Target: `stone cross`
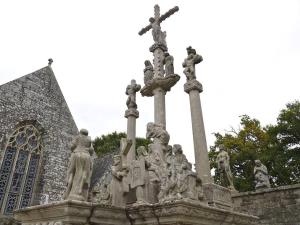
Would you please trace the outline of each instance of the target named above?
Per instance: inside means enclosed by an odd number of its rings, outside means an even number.
[[[128,154],[126,158],[130,165],[131,160],[135,160],[135,146],[136,140],[135,142],[136,136],[136,120],[139,116],[139,113],[137,109],[136,98],[136,92],[137,92],[141,89],[141,85],[137,84],[135,80],[131,80],[131,83],[127,86],[126,91],[127,96],[128,94],[128,100],[127,98],[126,104],[128,108],[125,112],[125,116],[127,119],[127,139],[133,140]]]
[[[160,7],[157,5],[155,5],[154,8],[154,18],[152,17],[149,19],[150,23],[149,25],[140,30],[138,34],[141,35],[145,34],[148,31],[154,27],[158,26],[159,27],[160,27],[160,23],[165,20],[165,19],[169,17],[176,12],[179,11],[179,7],[177,6],[176,6],[168,11],[164,14],[160,16]]]
[[[120,154],[122,158],[122,168],[127,167],[127,162],[126,158],[132,145],[132,140],[128,140],[127,138],[121,138],[120,145]]]

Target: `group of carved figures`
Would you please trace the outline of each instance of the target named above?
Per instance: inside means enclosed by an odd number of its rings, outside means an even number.
[[[143,146],[138,147],[136,159],[130,162],[123,162],[124,158],[120,155],[114,155],[113,160],[112,169],[111,173],[112,177],[110,183],[103,183],[100,195],[100,202],[104,204],[111,204],[116,206],[120,206],[134,200],[137,203],[152,203],[184,198],[199,200],[203,199],[203,193],[201,181],[192,170],[192,166],[183,153],[181,145],[177,144],[172,146],[168,144],[170,136],[161,124],[148,123],[146,137],[154,142],[147,146],[148,150]],[[76,136],[71,145],[71,156],[67,176],[67,189],[65,193],[65,199],[87,201],[89,196],[90,183],[93,164],[92,156],[94,152],[92,145],[91,139],[88,135],[88,130],[82,129],[77,137]],[[221,185],[235,191],[233,183],[233,176],[230,169],[230,158],[223,145],[219,145],[219,153],[216,159],[220,176]],[[266,166],[262,164],[260,160],[255,160],[254,174],[255,180],[255,189],[270,188],[268,172]],[[134,193],[135,197],[130,200],[130,192]]]
[[[184,71],[183,71],[186,76],[188,82],[189,81],[196,79],[195,70],[195,65],[201,62],[203,59],[201,55],[197,54],[195,48],[194,50],[191,46],[187,48],[188,57],[187,55],[187,57],[182,64]],[[172,75],[174,75],[174,58],[167,52],[165,52],[163,62],[164,66],[165,74],[166,77]],[[144,83],[145,85],[154,78],[154,70],[153,66],[149,60],[147,60],[143,63],[145,64],[144,73]]]
[[[173,56],[172,56],[167,52],[165,52],[164,55],[163,63],[164,65],[165,75],[166,77],[172,75],[174,75],[174,60]],[[147,60],[143,63],[145,64],[144,73],[144,83],[146,86],[149,82],[149,81],[153,80],[154,76],[154,69],[152,63],[148,60]]]
[[[225,146],[221,145],[219,147],[219,154],[218,154],[216,159],[218,168],[218,171],[220,175],[220,179],[221,185],[235,191],[235,189],[233,183],[233,176],[231,172],[230,165],[230,159],[228,154],[225,150]],[[262,164],[260,160],[255,160],[254,174],[255,182],[255,189],[270,188],[270,185],[268,171],[265,165]]]
[[[127,203],[149,203],[164,202],[169,200],[186,198],[190,199],[199,200],[203,197],[201,180],[197,178],[195,172],[192,171],[192,166],[188,161],[183,153],[180,145],[176,144],[172,146],[168,145],[169,139],[169,134],[160,124],[148,123],[147,128],[147,138],[153,139],[153,143],[147,146],[148,150],[143,146],[138,147],[136,151],[136,159],[124,166],[121,155],[115,155],[113,159],[112,172],[112,178],[110,184],[105,184],[101,190],[100,202],[104,204],[111,204],[117,206],[121,206]],[[130,193],[135,193],[133,199]]]

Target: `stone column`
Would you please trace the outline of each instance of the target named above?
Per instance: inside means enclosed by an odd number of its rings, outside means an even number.
[[[157,89],[153,90],[154,98],[154,122],[157,124],[161,124],[166,130],[166,117],[165,100],[165,96],[166,92],[161,88],[155,88]]]
[[[212,182],[211,178],[210,169],[207,146],[205,131],[202,112],[200,97],[200,93],[203,91],[202,86],[197,80],[193,80],[187,82],[184,86],[185,92],[189,94],[190,104],[191,115],[193,135],[194,144],[195,164],[197,174],[201,179],[203,183],[210,183]]]
[[[127,162],[129,162],[129,165],[132,160],[135,160],[135,152],[136,140],[135,142],[136,134],[136,120],[139,116],[139,113],[137,109],[136,98],[136,92],[140,90],[141,86],[137,84],[135,80],[132,80],[130,85],[128,85],[126,89],[126,93],[128,97],[126,104],[128,108],[125,112],[125,116],[127,119],[127,139],[131,140],[132,144],[128,154],[127,155]]]
[[[200,94],[203,90],[200,82],[196,80],[195,65],[199,63],[203,60],[201,56],[196,53],[196,50],[191,47],[187,48],[188,57],[184,60],[183,64],[184,70],[184,74],[186,75],[187,81],[184,86],[185,92],[189,94],[192,125],[194,145],[195,164],[197,175],[201,179],[203,183],[211,183],[212,181],[210,171],[210,166],[208,157],[208,153],[206,139],[204,125],[202,111],[200,98]]]
[[[158,87],[153,89],[154,101],[154,122],[157,124],[161,124],[166,130],[166,117],[165,100],[165,96],[166,92],[161,85],[158,84],[161,82],[157,82],[158,86]],[[164,77],[164,63],[165,53],[163,53],[167,51],[167,46],[161,43],[157,43],[152,46],[151,45],[150,51],[153,52],[154,59],[153,60],[154,70],[154,74],[153,79],[155,79],[158,81]]]
[[[127,161],[130,162],[133,160],[135,160],[135,152],[136,140],[135,142],[136,134],[136,120],[139,116],[139,111],[135,109],[129,109],[125,111],[125,116],[127,119],[127,139],[132,140],[132,145],[129,152],[127,156]]]

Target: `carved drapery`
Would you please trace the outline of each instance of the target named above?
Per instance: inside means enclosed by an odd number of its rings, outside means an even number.
[[[8,139],[2,160],[0,171],[0,200],[1,212],[5,214],[10,214],[17,209],[26,207],[30,205],[32,201],[36,178],[38,173],[42,149],[42,142],[40,133],[34,125],[26,125],[20,126],[12,133]]]

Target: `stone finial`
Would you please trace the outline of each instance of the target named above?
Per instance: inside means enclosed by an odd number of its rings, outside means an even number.
[[[187,80],[188,81],[196,79],[195,68],[195,64],[197,64],[204,60],[203,59],[201,55],[197,54],[195,49],[193,49],[190,45],[187,49],[187,53],[188,55],[186,59],[184,61],[182,65],[184,67],[184,71],[183,71],[186,76]]]
[[[48,66],[51,66],[53,62],[53,60],[54,59],[50,58],[48,60]]]

